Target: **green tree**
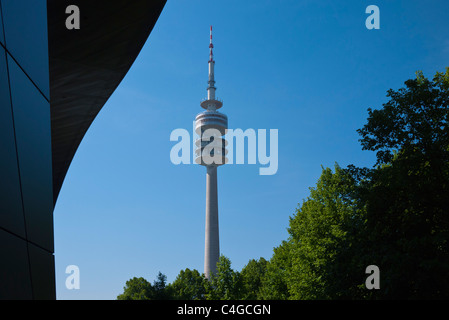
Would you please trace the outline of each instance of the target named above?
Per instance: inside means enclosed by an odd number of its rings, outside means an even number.
[[[388,90],[387,96],[391,99],[384,104],[382,109],[376,110],[368,109],[368,123],[357,132],[363,137],[360,139],[363,150],[377,151],[377,164],[388,163],[392,161],[395,152],[400,151],[399,158],[411,157],[413,161],[423,164],[428,161],[428,165],[436,171],[442,170],[448,160],[447,156],[449,141],[448,115],[449,95],[449,66],[444,73],[437,72],[433,81],[426,78],[421,71],[417,71],[417,78],[405,81],[406,87],[398,90]]]
[[[370,252],[365,253],[365,257],[369,256],[372,264],[377,264],[381,271],[382,288],[375,296],[381,298],[449,298],[449,292],[449,211],[449,67],[445,73],[437,73],[432,80],[425,78],[421,71],[417,73],[417,78],[405,82],[406,87],[396,91],[388,90],[389,101],[379,110],[368,110],[369,115],[367,123],[359,132],[363,149],[377,152],[377,167],[365,173],[366,183],[360,187],[360,199],[366,204],[366,223],[365,236]]]
[[[242,281],[240,273],[238,271],[234,271],[231,267],[231,263],[230,259],[222,255],[221,255],[217,264],[217,269],[215,274],[211,274],[210,278],[205,282],[206,296],[207,300],[234,300],[241,299]]]
[[[142,277],[139,278],[135,277],[127,281],[123,293],[117,296],[117,300],[164,300],[173,299],[173,294],[170,286],[166,286],[166,276],[160,272],[159,272],[156,280],[152,284]]]
[[[262,283],[259,292],[259,298],[265,300],[286,300],[290,297],[288,285],[289,274],[291,270],[291,242],[283,241],[278,247],[274,248],[274,252],[270,260],[268,261],[265,274],[262,279]]]
[[[171,287],[168,287],[166,282],[167,278],[166,275],[165,275],[160,272],[159,272],[157,277],[153,284],[152,289],[153,287],[152,293],[151,300],[168,300],[173,298],[172,296]]]
[[[173,295],[175,299],[184,300],[201,300],[205,299],[206,290],[205,287],[205,281],[208,281],[196,269],[192,270],[186,268],[185,270],[181,270],[174,282],[170,286],[172,290]]]
[[[125,282],[127,283],[124,289],[124,293],[117,296],[117,300],[148,300],[152,297],[153,291],[152,285],[148,281],[141,277],[139,278],[135,277]]]
[[[315,187],[290,220],[289,239],[276,248],[268,264],[266,275],[261,291],[265,298],[318,299],[352,298],[357,299],[394,298],[445,298],[449,297],[449,158],[449,67],[445,73],[437,73],[431,81],[418,71],[416,79],[407,80],[403,89],[388,91],[389,101],[379,110],[368,109],[369,118],[366,125],[360,130],[362,149],[376,151],[377,157],[376,165],[371,169],[352,166],[342,169],[336,166],[334,174],[329,168],[323,169],[322,174]],[[364,287],[365,267],[371,264],[379,266],[381,273],[381,290],[368,290]]]
[[[260,290],[262,286],[262,281],[265,276],[268,262],[262,257],[259,260],[251,259],[243,268],[240,273],[242,280],[242,299],[249,300],[253,300],[260,299],[261,295]]]
[[[351,243],[348,231],[354,225],[359,223],[360,216],[357,204],[353,197],[356,185],[355,180],[336,164],[334,174],[330,168],[324,168],[315,188],[311,188],[309,196],[296,211],[294,216],[290,220],[289,235],[289,252],[291,263],[286,273],[288,277],[286,281],[291,299],[329,299],[338,296],[330,289],[335,278],[342,275],[335,274],[335,269],[330,268],[336,261],[336,257],[340,253],[343,244],[347,245]]]

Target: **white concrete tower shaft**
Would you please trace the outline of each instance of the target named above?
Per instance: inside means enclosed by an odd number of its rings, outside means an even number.
[[[220,253],[219,242],[219,232],[218,209],[218,198],[217,175],[217,166],[207,166],[206,191],[206,207],[205,230],[205,250],[204,271],[206,278],[210,278],[211,273],[216,274],[216,267],[219,260]]]

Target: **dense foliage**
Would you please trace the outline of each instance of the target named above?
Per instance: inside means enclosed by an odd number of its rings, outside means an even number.
[[[220,258],[217,274],[207,281],[197,270],[182,270],[173,283],[166,285],[164,276],[160,273],[153,285],[142,278],[134,278],[128,281],[122,295],[117,299],[424,299],[449,298],[449,95],[449,67],[445,73],[437,73],[431,81],[418,71],[416,79],[407,80],[403,89],[388,91],[389,101],[379,110],[368,109],[368,123],[358,131],[363,150],[376,151],[377,161],[373,168],[359,168],[353,165],[347,167],[323,168],[315,187],[310,189],[310,195],[298,207],[289,222],[289,238],[276,247],[270,260],[251,260],[240,272],[232,269],[230,260],[224,256]],[[365,286],[367,265],[377,265],[380,270],[380,290],[368,290]]]

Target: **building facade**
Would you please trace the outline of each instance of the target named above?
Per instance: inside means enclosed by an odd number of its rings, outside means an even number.
[[[53,207],[50,96],[47,19],[46,1],[25,1],[1,0],[0,5],[0,136],[0,266],[0,298],[16,299],[51,298],[55,297],[53,226]]]
[[[53,219],[53,210],[67,170],[80,143],[93,120],[124,77],[146,41],[164,6],[166,1],[127,0],[0,0],[0,299],[56,299],[55,284]],[[81,19],[80,30],[68,30],[65,23],[67,17],[66,8],[70,5],[79,6]]]

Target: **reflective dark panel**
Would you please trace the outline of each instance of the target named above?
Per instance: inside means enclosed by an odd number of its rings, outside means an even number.
[[[19,163],[26,228],[28,240],[35,243],[53,253],[53,218],[52,173],[50,114],[49,104],[8,54],[8,61],[11,91],[11,97],[13,109]]]
[[[5,229],[21,237],[25,237],[24,221],[21,200],[20,188],[14,133],[13,121],[10,98],[9,89],[8,77],[6,65],[6,56],[4,48],[0,47],[0,176],[2,180],[0,184],[0,227]]]
[[[1,4],[1,0],[0,2],[0,43],[4,45],[4,39],[3,28],[2,15]]]
[[[30,243],[28,245],[30,263],[32,284],[33,292],[34,299],[47,300],[51,299],[55,299],[56,294],[55,289],[55,275],[54,258],[53,254],[34,245]]]
[[[47,0],[2,0],[3,23],[6,41],[8,50],[26,72],[33,81],[48,98],[49,96],[49,80],[48,45],[47,22]]]
[[[32,299],[32,292],[30,275],[27,251],[26,241],[15,236],[1,229],[0,230],[0,283],[1,287],[0,294],[0,299]]]

